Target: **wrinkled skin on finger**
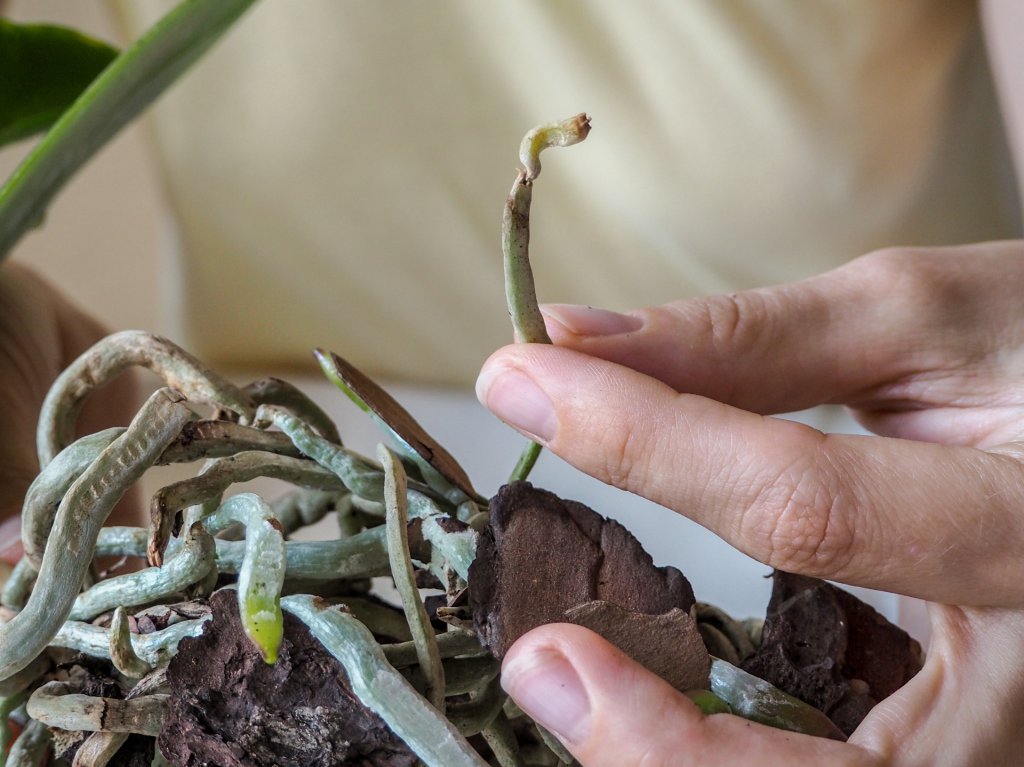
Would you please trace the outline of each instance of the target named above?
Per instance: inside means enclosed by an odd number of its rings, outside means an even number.
[[[479,396],[497,415],[589,474],[686,514],[752,556],[780,569],[929,599],[933,638],[924,671],[873,711],[848,743],[818,764],[1012,764],[1024,753],[1020,648],[1024,639],[1024,518],[1024,385],[1024,301],[1024,243],[1001,242],[946,249],[882,251],[805,282],[726,296],[685,301],[622,314],[582,307],[546,306],[547,325],[556,347],[517,345],[500,350],[485,364],[478,386]],[[598,725],[576,748],[584,764],[685,763],[634,753],[609,762],[596,755],[609,747],[612,711],[624,714],[598,681],[585,687]],[[808,427],[769,416],[822,403],[846,404],[878,437],[824,435]],[[703,723],[683,740],[741,748],[742,738]],[[786,753],[777,733],[765,733],[743,755]],[[540,656],[566,639],[557,627],[523,657]],[[577,671],[585,681],[601,679],[601,661]],[[574,652],[582,665],[598,651]],[[591,646],[578,638],[569,647]]]

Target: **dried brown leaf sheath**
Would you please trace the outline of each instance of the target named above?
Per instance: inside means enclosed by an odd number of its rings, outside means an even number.
[[[367,376],[337,354],[331,353],[330,357],[339,375],[347,386],[361,399],[364,404],[408,444],[422,458],[450,482],[471,498],[477,497],[467,474],[454,458],[438,443],[425,430],[393,397]]]
[[[677,607],[688,615],[695,601],[690,583],[673,567],[656,567],[636,539],[619,523],[606,519],[580,503],[560,499],[523,481],[503,486],[490,504],[491,520],[478,545],[477,557],[469,572],[469,595],[476,627],[483,643],[500,659],[516,639],[534,627],[549,623],[567,621],[566,612],[596,600],[611,602],[629,612],[658,616]]]

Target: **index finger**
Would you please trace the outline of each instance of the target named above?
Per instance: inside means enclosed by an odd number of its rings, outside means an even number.
[[[877,437],[826,435],[800,424],[757,415],[698,395],[680,393],[661,382],[629,368],[563,348],[538,345],[517,345],[498,351],[485,365],[477,388],[480,399],[501,418],[545,445],[570,463],[601,480],[646,497],[700,523],[759,561],[783,570],[955,604],[1006,605],[1021,603],[1019,552],[1023,539],[1018,510],[1024,500],[1024,468],[1013,452],[996,452]]]
[[[650,375],[680,391],[701,394],[752,412],[765,414],[790,412],[829,402],[870,409],[922,405],[963,405],[969,396],[974,403],[996,383],[1006,389],[1017,385],[1024,339],[1024,308],[1017,295],[1024,276],[1024,261],[1019,241],[922,250],[896,249],[871,253],[832,271],[799,282],[731,294],[685,300],[621,314],[578,306],[550,305],[543,308],[553,343],[618,363]],[[960,419],[957,442],[969,441],[971,434]],[[948,442],[948,427],[941,427],[929,439]]]

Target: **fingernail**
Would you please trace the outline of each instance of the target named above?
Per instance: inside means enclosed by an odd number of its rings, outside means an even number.
[[[579,305],[563,304],[546,304],[540,308],[544,315],[557,321],[574,334],[588,336],[603,336],[621,334],[639,330],[643,324],[642,318],[603,309]]]
[[[577,672],[565,656],[556,650],[546,648],[517,655],[502,667],[501,682],[504,689],[529,716],[564,742],[571,744],[580,743],[588,736],[590,713],[589,698]]]
[[[477,395],[481,402],[505,422],[535,438],[539,442],[548,442],[554,436],[557,424],[552,402],[530,377],[521,371],[506,367],[496,366],[483,372],[477,382]]]

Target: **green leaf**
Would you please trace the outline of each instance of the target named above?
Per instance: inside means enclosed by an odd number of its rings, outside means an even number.
[[[0,81],[0,146],[25,138],[50,127],[87,86],[118,54],[115,48],[65,27],[37,24],[16,24],[0,18],[0,72],[4,73]]]
[[[0,189],[0,260],[4,257],[27,230],[42,219],[47,206],[63,185],[96,151],[154,100],[212,45],[256,0],[184,0],[112,62],[63,115]]]

